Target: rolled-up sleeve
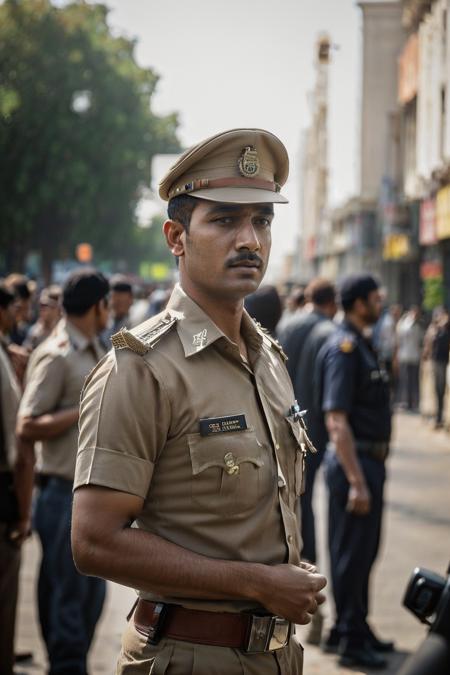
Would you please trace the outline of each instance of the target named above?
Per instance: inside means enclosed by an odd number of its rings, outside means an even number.
[[[146,360],[128,349],[109,353],[90,375],[82,391],[79,430],[79,442],[74,485],[74,489],[87,484],[102,486],[136,495],[145,498],[150,486],[156,460],[166,442],[170,421],[170,405],[163,387],[155,376]]]
[[[337,347],[333,347],[328,350],[324,360],[323,371],[323,392],[322,411],[326,412],[338,410],[347,412],[350,412],[354,403],[355,370],[357,364],[355,352],[349,353],[344,353]]]
[[[20,404],[19,413],[19,417],[38,417],[44,414],[56,411],[59,407],[60,401],[64,390],[65,374],[65,366],[64,357],[58,353],[49,353],[41,351],[37,356],[30,367],[27,376],[25,390]]]

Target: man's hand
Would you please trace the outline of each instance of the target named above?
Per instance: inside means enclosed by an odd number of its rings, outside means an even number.
[[[24,519],[16,522],[11,529],[9,534],[9,538],[12,542],[18,546],[21,546],[26,539],[31,535],[31,519]]]
[[[7,349],[11,362],[16,374],[17,378],[22,385],[29,357],[30,354],[28,350],[24,348],[13,343],[9,344]]]
[[[265,568],[265,578],[259,593],[258,601],[270,612],[298,624],[306,624],[310,622],[313,615],[325,600],[325,596],[320,592],[327,584],[326,578],[315,571],[315,567],[306,563],[300,563],[300,566],[285,564]]]
[[[356,515],[366,515],[370,512],[371,506],[371,496],[366,484],[364,483],[357,483],[359,484],[350,485],[346,510]]]

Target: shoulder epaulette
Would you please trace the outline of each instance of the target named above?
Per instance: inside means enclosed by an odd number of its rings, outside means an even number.
[[[356,342],[354,336],[349,333],[345,333],[339,337],[338,343],[339,349],[342,352],[348,354],[353,352],[356,346]]]
[[[159,318],[153,317],[131,330],[123,328],[111,337],[112,346],[116,349],[130,349],[140,355],[144,355],[155,346],[161,337],[171,330],[180,317],[179,313],[170,310],[162,314]]]
[[[287,356],[278,340],[271,335],[267,329],[263,327],[260,323],[254,320],[258,330],[266,342],[270,347],[278,352],[281,356],[284,362],[288,361],[288,356]]]

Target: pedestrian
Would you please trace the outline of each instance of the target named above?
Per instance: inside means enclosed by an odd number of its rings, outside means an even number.
[[[130,310],[133,304],[133,287],[127,277],[123,275],[118,274],[112,276],[110,280],[110,291],[109,306],[110,314],[107,327],[102,333],[101,338],[104,345],[107,350],[110,348],[110,340],[111,336],[123,327],[130,329],[131,325]]]
[[[256,291],[245,298],[245,308],[252,318],[256,321],[274,337],[276,336],[276,329],[282,313],[282,306],[280,297],[275,286],[269,285],[263,285]]]
[[[418,412],[420,400],[420,365],[424,332],[420,322],[420,308],[417,306],[412,306],[409,311],[402,316],[397,325],[396,333],[397,335],[397,357],[399,368],[399,402],[402,407],[411,412]]]
[[[90,269],[75,270],[64,283],[62,303],[65,314],[56,328],[54,334],[37,348],[31,358],[18,419],[18,434],[23,442],[42,441],[42,464],[34,515],[34,526],[39,536],[42,548],[42,555],[38,584],[38,602],[40,626],[47,650],[51,675],[87,675],[87,655],[104,602],[105,584],[103,580],[86,577],[78,573],[73,562],[70,541],[71,503],[78,434],[79,397],[85,378],[104,354],[97,336],[105,328],[108,317],[108,283],[101,273]],[[27,470],[22,471],[19,489],[24,503],[30,503],[33,464],[30,460]]]
[[[55,284],[42,290],[39,297],[39,315],[38,319],[29,329],[23,343],[23,347],[32,351],[48,337],[49,337],[61,317],[61,288]]]
[[[292,325],[286,342],[282,344],[288,358],[289,370],[293,384],[295,397],[305,410],[305,419],[309,436],[317,452],[307,454],[305,465],[304,491],[301,497],[301,529],[303,544],[301,558],[315,565],[317,561],[315,526],[313,507],[313,494],[315,478],[324,456],[328,437],[321,412],[321,408],[316,399],[315,392],[316,388],[314,380],[316,359],[321,347],[336,327],[332,320],[337,310],[335,285],[326,279],[318,277],[312,280],[305,289],[306,301],[312,305],[312,312],[300,315]],[[307,640],[311,644],[320,644],[323,620],[323,614],[319,611],[314,614]]]
[[[21,390],[7,351],[8,343],[6,338],[14,324],[14,296],[3,283],[0,283],[0,599],[0,671],[2,675],[13,675],[14,657],[14,639],[20,560],[20,546],[15,536],[15,527],[19,517],[18,505],[14,485],[14,470],[16,458],[16,446],[15,429],[17,412],[20,400]]]
[[[383,491],[385,479],[385,460],[388,454],[391,426],[389,384],[386,371],[380,368],[376,353],[364,332],[376,322],[380,314],[381,302],[378,284],[369,274],[350,275],[341,281],[340,292],[344,321],[330,337],[319,352],[317,366],[320,385],[322,406],[330,439],[329,451],[325,458],[325,471],[329,494],[328,532],[331,574],[336,613],[335,623],[325,644],[326,651],[339,651],[341,666],[382,667],[387,663],[379,652],[392,650],[394,644],[377,639],[367,621],[369,606],[369,577],[379,547],[383,505]]]
[[[450,340],[450,321],[449,312],[444,308],[435,308],[433,315],[433,319],[427,331],[425,339],[425,345],[423,355],[424,359],[431,359],[436,399],[436,409],[435,428],[440,430],[444,425],[444,407],[447,384],[446,379],[449,360]]]
[[[278,334],[282,333],[290,323],[305,311],[306,304],[305,291],[305,287],[296,285],[290,291],[285,299],[285,306],[280,320],[277,326],[277,330]]]
[[[36,284],[30,280],[23,274],[12,273],[5,279],[5,283],[8,289],[15,296],[14,308],[15,318],[14,323],[9,335],[12,342],[20,347],[23,343],[33,320],[32,303]]]
[[[112,338],[115,349],[89,378],[82,394],[79,449],[75,485],[72,539],[75,561],[83,572],[109,578],[138,589],[139,598],[126,631],[117,669],[118,675],[170,671],[198,675],[251,673],[295,675],[302,672],[303,652],[295,637],[294,623],[307,623],[321,602],[325,579],[311,566],[300,563],[300,543],[295,508],[301,485],[305,438],[280,346],[243,311],[243,298],[257,289],[265,272],[269,256],[274,204],[287,201],[279,192],[288,175],[288,155],[280,140],[269,132],[256,129],[234,129],[209,138],[183,153],[160,183],[159,195],[169,202],[164,231],[169,248],[179,261],[180,284],[175,287],[166,310],[132,331],[122,331]]]

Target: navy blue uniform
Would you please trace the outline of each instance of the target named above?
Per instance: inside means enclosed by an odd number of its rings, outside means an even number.
[[[331,444],[325,459],[325,471],[329,492],[329,546],[333,591],[336,608],[335,636],[344,640],[347,646],[361,647],[370,635],[370,630],[367,624],[369,575],[379,547],[383,502],[383,490],[385,479],[385,459],[391,432],[391,418],[388,375],[380,368],[375,352],[370,343],[350,322],[345,321],[327,341],[319,353],[317,366],[323,412],[338,411],[346,413],[354,437],[358,459],[371,495],[371,507],[368,515],[357,515],[347,511],[349,483]]]

